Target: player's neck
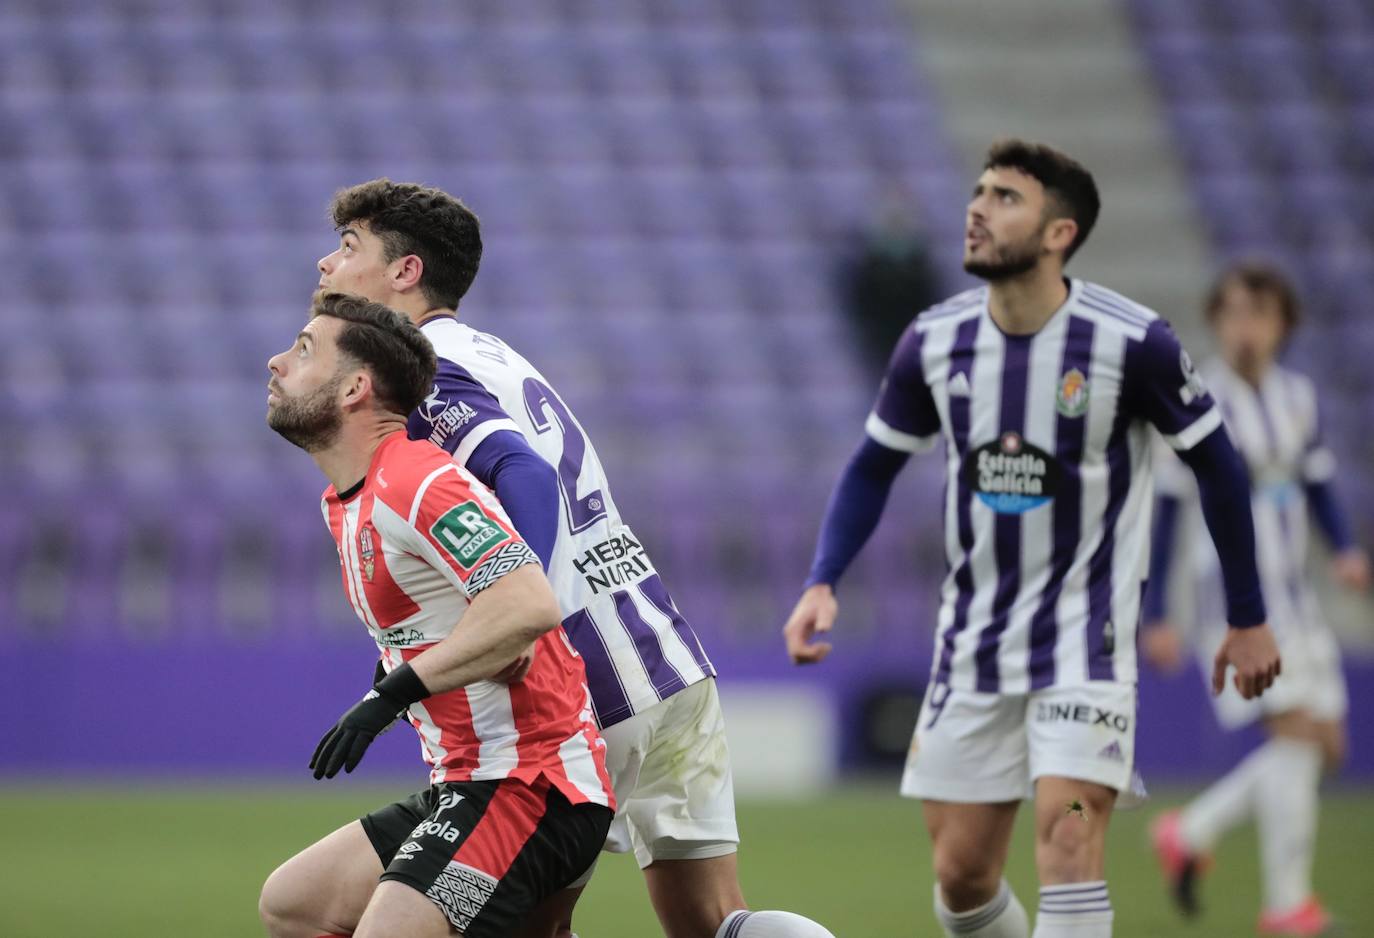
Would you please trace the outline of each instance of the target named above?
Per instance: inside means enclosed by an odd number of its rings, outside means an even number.
[[[426,310],[410,317],[417,327],[432,319],[444,317],[457,318],[457,312],[453,309],[440,307]]]
[[[396,431],[405,429],[405,419],[399,415],[390,414],[363,421],[345,420],[335,440],[327,447],[311,453],[313,459],[338,492],[344,492],[357,485],[367,474],[377,449],[386,438]]]
[[[989,313],[999,328],[1008,335],[1031,335],[1039,331],[1062,306],[1067,299],[1069,290],[1060,270],[1055,265],[1041,264],[1024,275],[990,283]]]
[[[1253,388],[1257,390],[1262,386],[1271,366],[1272,362],[1256,362],[1244,363],[1236,361],[1232,361],[1228,363],[1233,371],[1243,380]]]
[[[392,309],[406,316],[412,324],[418,326],[431,319],[441,316],[456,316],[454,309],[439,307],[432,307],[422,294],[417,291],[409,291],[404,293],[393,293],[391,297],[386,303]]]

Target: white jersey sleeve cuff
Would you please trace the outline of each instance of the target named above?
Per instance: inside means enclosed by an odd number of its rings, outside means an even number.
[[[1222,417],[1219,409],[1215,405],[1187,427],[1175,434],[1163,434],[1164,439],[1175,451],[1185,451],[1191,449],[1222,425]]]
[[[461,464],[466,465],[468,459],[479,445],[493,433],[503,430],[510,430],[520,434],[520,428],[514,421],[508,418],[497,418],[482,422],[472,429],[463,439],[452,455]]]
[[[922,437],[900,431],[889,426],[875,413],[870,413],[865,424],[865,431],[868,436],[877,442],[891,449],[914,453],[924,452],[933,448],[938,440],[938,434]]]

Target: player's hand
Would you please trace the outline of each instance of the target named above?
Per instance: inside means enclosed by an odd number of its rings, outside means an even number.
[[[1276,642],[1267,624],[1246,628],[1230,628],[1214,660],[1212,687],[1214,695],[1220,694],[1224,688],[1228,666],[1236,668],[1234,685],[1243,698],[1248,700],[1261,695],[1281,672],[1281,662]]]
[[[405,707],[372,689],[362,700],[347,711],[319,742],[310,763],[315,779],[333,778],[341,768],[347,773],[351,773],[361,760],[367,748],[377,736],[395,721]]]
[[[1168,621],[1161,620],[1147,625],[1141,631],[1141,648],[1145,658],[1157,669],[1166,674],[1176,673],[1181,667],[1183,660],[1183,643],[1178,630]]]
[[[815,584],[804,591],[783,629],[787,650],[794,664],[820,663],[830,652],[833,646],[828,642],[815,640],[817,636],[829,633],[834,623],[839,608],[830,584]]]
[[[508,684],[516,683],[524,679],[531,669],[536,647],[532,644],[527,651],[499,673],[493,676],[490,680]]]
[[[1371,584],[1371,570],[1368,556],[1359,548],[1350,548],[1334,556],[1332,563],[1332,572],[1337,582],[1349,589],[1359,592],[1367,591]]]

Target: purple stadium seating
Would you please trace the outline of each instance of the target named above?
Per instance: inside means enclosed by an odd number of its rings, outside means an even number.
[[[0,238],[23,268],[0,289],[14,338],[0,353],[0,375],[11,404],[0,461],[22,496],[0,522],[0,558],[57,557],[69,585],[53,606],[9,589],[30,567],[2,572],[0,623],[156,642],[205,635],[261,640],[282,632],[312,634],[346,614],[315,502],[324,484],[311,462],[264,425],[266,360],[288,343],[315,283],[315,261],[336,244],[324,211],[336,188],[384,174],[439,185],[463,197],[483,218],[486,256],[463,315],[525,351],[573,403],[599,446],[628,519],[653,546],[683,605],[729,642],[771,641],[783,608],[805,574],[820,502],[857,433],[872,393],[830,291],[837,250],[895,186],[955,219],[963,198],[938,115],[913,63],[900,12],[881,0],[662,3],[658,0],[331,2],[326,16],[305,0],[191,0],[50,5],[23,0],[0,13]],[[905,608],[939,571],[893,578],[884,608]],[[919,533],[895,528],[879,533],[877,556],[908,556]],[[89,536],[68,544],[63,527],[78,519]],[[1344,53],[1341,75],[1362,66]]]
[[[1179,0],[1132,0],[1130,8],[1176,132],[1176,142],[1191,172],[1196,196],[1221,256],[1265,256],[1276,260],[1298,277],[1309,319],[1290,356],[1298,366],[1332,379],[1323,382],[1329,434],[1346,465],[1374,466],[1374,443],[1359,423],[1374,394],[1374,381],[1367,366],[1372,339],[1366,317],[1352,314],[1352,298],[1374,293],[1374,195],[1374,16],[1363,0],[1317,0],[1296,5],[1270,0],[1227,0],[1213,4],[1194,4]],[[1358,509],[1354,514],[1366,544],[1374,538],[1368,507],[1374,503],[1374,485],[1366,471],[1345,475],[1342,487]]]

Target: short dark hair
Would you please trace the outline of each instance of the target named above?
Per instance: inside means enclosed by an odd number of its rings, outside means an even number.
[[[436,355],[428,339],[407,318],[385,306],[360,297],[341,293],[318,291],[312,299],[311,317],[328,316],[346,322],[337,339],[337,346],[343,355],[367,369],[371,374],[379,405],[391,412],[408,415],[419,406],[431,391],[437,367]]]
[[[386,178],[380,178],[337,191],[331,202],[330,215],[336,230],[361,222],[383,242],[387,263],[412,253],[420,258],[423,268],[419,285],[427,300],[435,307],[454,309],[470,287],[478,271],[482,250],[479,218],[458,199],[439,189],[411,183],[396,183]]]
[[[1065,154],[1047,145],[1016,139],[1004,139],[994,143],[988,152],[983,169],[1006,168],[1016,169],[1038,180],[1046,190],[1048,204],[1053,206],[1055,217],[1066,217],[1076,221],[1078,229],[1074,240],[1065,251],[1066,264],[1086,240],[1100,213],[1100,197],[1093,177],[1082,165]]]
[[[1238,285],[1253,293],[1269,294],[1278,301],[1285,326],[1285,335],[1291,335],[1301,320],[1301,307],[1294,284],[1276,265],[1260,260],[1238,260],[1224,267],[1214,281],[1208,293],[1204,313],[1209,323],[1214,323],[1224,302],[1227,288],[1233,285]]]

